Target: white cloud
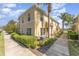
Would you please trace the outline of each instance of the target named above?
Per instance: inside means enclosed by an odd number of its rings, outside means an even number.
[[[16,7],[16,4],[12,3],[7,4],[9,3],[5,4],[4,3],[3,7],[8,7],[9,8]]]
[[[55,13],[62,13],[66,12],[66,8],[62,7],[64,8],[57,10],[59,9],[52,11]]]
[[[7,13],[12,11],[11,10],[10,8],[4,8],[2,9],[1,9],[3,13]]]
[[[52,9],[53,7],[51,14],[52,12],[53,16],[58,16],[62,13],[66,12],[66,8],[65,7],[64,8],[65,4],[59,3],[54,3],[56,4],[52,4]]]
[[[17,9],[15,10],[11,8],[8,8],[9,6],[12,7],[12,4],[7,4],[8,7],[4,7],[1,9],[0,10],[1,14],[4,14],[8,16],[9,17],[15,18],[19,16],[19,15],[25,11],[25,9]],[[6,5],[5,3],[4,5]],[[1,18],[1,17],[0,16],[0,18]]]
[[[64,8],[65,4],[59,3],[54,3],[56,4],[52,4],[52,10],[53,18],[57,21],[59,22],[60,27],[62,27],[62,20],[57,16],[60,16],[60,14],[66,12],[66,8],[65,7]]]
[[[19,9],[11,12],[10,11],[10,15],[13,16],[20,14],[26,10],[20,9]]]
[[[26,10],[24,9],[17,9],[19,10],[14,10],[10,12],[9,13],[10,18],[11,17],[15,17],[16,18],[20,15]]]
[[[54,9],[58,9],[63,7],[64,6],[66,5],[62,3],[55,3],[53,4],[52,5],[53,10]]]

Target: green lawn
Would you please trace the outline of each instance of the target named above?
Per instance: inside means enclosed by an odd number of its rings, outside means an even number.
[[[0,56],[3,56],[4,54],[4,44],[3,33],[0,33]]]
[[[70,55],[73,56],[79,56],[79,43],[73,40],[69,41],[69,47]]]

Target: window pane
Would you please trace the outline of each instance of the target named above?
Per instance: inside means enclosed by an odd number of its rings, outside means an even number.
[[[30,21],[31,17],[30,19],[30,14],[28,14],[28,21]]]
[[[24,20],[22,20],[22,23],[24,23]]]
[[[27,34],[30,35],[31,35],[31,28],[27,28]]]
[[[41,35],[45,35],[45,28],[41,28]]]
[[[43,16],[40,17],[41,22],[43,22]]]

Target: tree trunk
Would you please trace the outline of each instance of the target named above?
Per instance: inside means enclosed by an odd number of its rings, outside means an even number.
[[[49,33],[50,26],[50,22],[49,11],[48,13],[48,37],[49,39],[50,31]]]
[[[64,31],[64,21],[62,21],[62,28]]]
[[[51,3],[48,3],[48,39],[50,35],[49,28],[50,30],[50,17],[51,7]]]

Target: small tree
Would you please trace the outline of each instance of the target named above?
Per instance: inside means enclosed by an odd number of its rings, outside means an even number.
[[[4,29],[5,29],[5,31],[9,32],[7,33],[11,33],[15,31],[16,31],[16,22],[14,20],[10,20],[12,21],[9,21],[7,25],[6,25]]]
[[[71,14],[67,13],[61,13],[61,16],[58,16],[61,18],[62,22],[62,28],[64,31],[64,22],[67,22],[67,25],[70,25],[73,19],[73,16]]]

